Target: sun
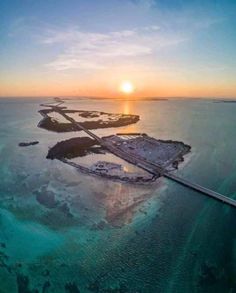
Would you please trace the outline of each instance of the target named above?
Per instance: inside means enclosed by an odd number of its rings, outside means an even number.
[[[129,81],[124,81],[126,82],[122,82],[120,86],[120,91],[126,94],[130,94],[134,92],[134,85]]]

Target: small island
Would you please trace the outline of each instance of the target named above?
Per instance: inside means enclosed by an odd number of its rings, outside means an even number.
[[[38,144],[40,142],[38,141],[34,141],[30,142],[22,142],[18,144],[20,147],[25,147]]]

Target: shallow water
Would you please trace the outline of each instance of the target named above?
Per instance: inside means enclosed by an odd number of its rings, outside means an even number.
[[[54,133],[36,127],[41,117],[38,112],[39,105],[43,100],[28,99],[12,100],[0,100],[1,115],[0,120],[0,262],[0,292],[17,292],[17,276],[22,275],[28,277],[30,290],[37,289],[41,292],[65,292],[66,283],[76,283],[81,292],[236,292],[236,210],[165,179],[147,186],[136,186],[81,174],[71,167],[60,162],[46,159],[47,150],[57,142],[75,136],[83,136],[82,132],[64,133]],[[126,127],[96,130],[97,134],[103,136],[120,132],[145,132],[156,138],[179,140],[192,145],[192,153],[180,169],[177,174],[231,197],[236,197],[236,166],[235,153],[236,137],[235,132],[236,118],[235,114],[236,104],[216,103],[209,101],[145,101],[135,102],[80,100],[82,101],[67,101],[71,108],[141,115],[141,120],[137,123]],[[40,140],[38,145],[22,148],[18,147],[18,142]],[[41,197],[54,200],[48,205],[39,201]]]

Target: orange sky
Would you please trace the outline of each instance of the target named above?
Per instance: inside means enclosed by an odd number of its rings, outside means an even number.
[[[134,93],[129,95],[133,97],[217,97],[227,97],[231,98],[236,97],[236,91],[234,81],[227,80],[227,81],[216,80],[207,79],[198,84],[195,80],[181,76],[172,77],[170,74],[168,78],[160,73],[152,75],[140,74],[135,76],[131,74],[124,74],[124,79],[122,76],[116,76],[110,77],[108,72],[103,75],[97,76],[91,76],[87,78],[80,79],[75,76],[62,74],[50,76],[45,75],[31,76],[17,76],[9,80],[3,79],[0,83],[0,97],[17,96],[93,96],[113,98],[124,97],[128,96],[120,91],[120,84],[125,80],[129,80],[135,87]]]
[[[135,1],[131,0],[119,1],[114,0],[104,1],[72,1],[70,6],[66,0],[58,0],[56,5],[47,1],[25,1],[13,0],[14,6],[8,0],[0,9],[3,16],[2,22],[0,50],[0,96],[95,96],[112,98],[125,96],[118,90],[123,80],[130,80],[136,89],[132,97],[205,97],[236,98],[236,61],[235,57],[236,39],[235,35],[236,19],[236,1],[224,1],[216,5],[215,1],[193,1],[181,0],[179,5],[175,5],[170,1],[139,0]]]

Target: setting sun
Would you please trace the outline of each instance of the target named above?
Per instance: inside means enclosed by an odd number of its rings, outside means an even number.
[[[130,94],[134,92],[134,87],[132,83],[128,81],[123,82],[120,86],[120,91],[126,94]]]

